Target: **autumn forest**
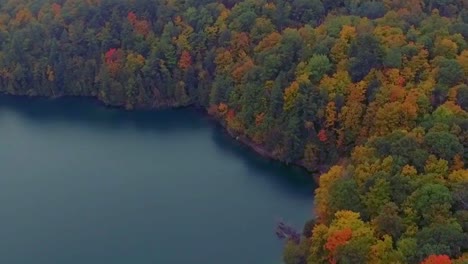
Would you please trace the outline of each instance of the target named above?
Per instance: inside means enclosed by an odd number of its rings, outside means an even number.
[[[49,97],[72,96],[94,97],[110,106],[151,109],[192,106],[203,109],[224,126],[229,133],[274,159],[303,166],[318,179],[319,187],[315,193],[315,218],[307,222],[299,240],[286,236],[283,259],[286,264],[343,263],[464,263],[468,260],[468,16],[468,0],[112,0],[0,0],[0,91],[5,94]]]

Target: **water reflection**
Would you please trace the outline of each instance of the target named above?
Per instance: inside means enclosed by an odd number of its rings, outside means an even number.
[[[12,111],[33,123],[40,125],[63,123],[78,126],[83,126],[96,129],[113,129],[131,128],[141,131],[159,133],[164,132],[168,133],[181,130],[194,131],[204,129],[209,129],[213,140],[219,147],[220,152],[226,155],[231,155],[243,161],[255,177],[264,177],[264,182],[280,189],[285,189],[286,193],[309,198],[316,186],[311,176],[302,168],[287,165],[261,157],[225,133],[221,127],[204,115],[202,111],[194,109],[166,109],[154,111],[150,110],[137,110],[129,111],[118,108],[106,107],[96,100],[87,98],[75,98],[67,97],[56,99],[20,97],[0,95],[0,117],[3,111]],[[255,173],[259,170],[263,173]]]

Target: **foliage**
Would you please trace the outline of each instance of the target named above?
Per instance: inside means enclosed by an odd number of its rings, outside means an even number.
[[[234,134],[251,141],[276,159],[302,165],[311,171],[322,173],[315,201],[316,219],[314,227],[309,226],[306,237],[297,243],[288,242],[285,252],[286,263],[417,263],[423,261],[430,263],[460,258],[467,249],[467,220],[468,142],[468,44],[466,40],[468,25],[467,1],[449,0],[321,0],[233,0],[139,1],[87,0],[12,0],[0,2],[0,92],[17,95],[42,96],[93,96],[109,105],[131,108],[154,108],[192,105],[206,109]]]

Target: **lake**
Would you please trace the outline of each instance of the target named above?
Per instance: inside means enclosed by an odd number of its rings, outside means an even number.
[[[202,263],[207,264],[268,264],[281,263],[282,242],[275,237],[276,224],[282,220],[298,229],[312,216],[314,184],[311,177],[301,169],[287,166],[260,157],[225,134],[222,129],[200,112],[189,109],[154,111],[129,111],[101,106],[93,100],[65,98],[55,100],[0,96],[0,263],[17,264],[90,264]]]

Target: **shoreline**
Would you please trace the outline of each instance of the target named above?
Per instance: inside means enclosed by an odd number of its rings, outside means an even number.
[[[290,166],[295,166],[299,167],[307,172],[318,186],[319,182],[319,176],[324,172],[318,171],[310,171],[300,162],[296,162],[288,163],[276,157],[269,151],[265,149],[262,145],[256,144],[244,135],[236,135],[229,130],[224,122],[215,116],[209,114],[206,108],[202,107],[198,107],[190,104],[188,105],[162,104],[155,104],[151,106],[145,105],[139,105],[128,107],[124,104],[111,104],[107,103],[96,95],[58,95],[52,96],[44,95],[12,94],[4,91],[0,91],[0,94],[4,96],[34,98],[41,98],[55,100],[59,100],[66,97],[73,98],[77,98],[90,99],[101,105],[103,107],[115,108],[127,111],[144,110],[155,111],[173,109],[193,109],[207,117],[218,125],[222,127],[224,133],[233,139],[239,142],[257,155],[261,156],[263,158],[272,160]]]

